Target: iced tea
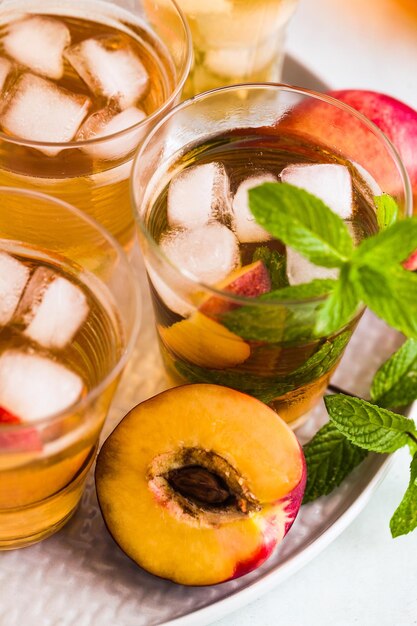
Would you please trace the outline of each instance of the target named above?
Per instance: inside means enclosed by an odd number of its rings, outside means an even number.
[[[99,434],[137,327],[136,293],[127,260],[114,242],[92,222],[85,221],[82,213],[42,195],[0,187],[1,205],[10,212],[8,223],[2,220],[0,244],[0,550],[27,545],[47,536],[62,526],[73,513],[80,498],[87,473],[94,459]],[[26,204],[38,217],[37,228],[24,219]],[[85,242],[75,248],[65,242],[68,231]],[[62,233],[48,229],[57,217]],[[23,195],[27,202],[19,203]]]
[[[402,211],[409,200],[401,169],[388,143],[355,112],[319,94],[277,85],[241,85],[204,94],[177,107],[153,130],[137,159],[149,158],[148,170],[133,169],[132,189],[136,204],[138,223],[151,289],[162,356],[174,383],[203,382],[225,385],[250,394],[270,405],[286,420],[294,425],[302,419],[321,397],[363,310],[360,306],[346,325],[329,336],[315,333],[318,314],[327,298],[322,292],[316,297],[293,300],[284,289],[320,279],[336,279],[339,269],[315,266],[295,250],[274,238],[256,222],[250,210],[248,191],[264,183],[288,183],[318,196],[345,221],[354,243],[378,231],[374,199],[388,183],[396,189],[395,194]],[[363,129],[363,137],[378,149],[380,172],[367,170],[371,163],[362,163],[361,146],[351,145],[349,155],[337,150],[343,144],[346,123]],[[329,119],[322,134],[313,114],[317,107]],[[166,128],[175,128],[177,134],[167,137]]]
[[[142,3],[130,3],[131,12],[122,8],[123,2],[115,3],[93,0],[81,3],[45,0],[41,2],[22,1],[2,3],[0,21],[0,82],[1,96],[0,119],[0,184],[11,186],[25,186],[54,195],[86,211],[102,224],[127,248],[132,243],[133,227],[127,184],[133,152],[160,114],[176,100],[188,69],[188,45],[186,28],[179,13],[170,0],[148,1],[144,10]]]

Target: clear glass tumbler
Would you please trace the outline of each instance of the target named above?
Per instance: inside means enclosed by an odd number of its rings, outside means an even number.
[[[0,29],[0,63],[3,89],[0,116],[0,185],[29,188],[52,195],[78,207],[102,224],[126,249],[131,246],[134,234],[134,224],[129,201],[128,182],[134,151],[161,116],[178,101],[191,64],[191,46],[188,26],[181,12],[172,0],[19,0],[1,2]]]
[[[132,174],[132,194],[154,305],[158,333],[165,364],[175,383],[202,382],[222,384],[246,392],[266,402],[291,424],[298,424],[321,397],[364,308],[360,307],[346,326],[329,336],[315,334],[315,322],[327,296],[294,301],[275,295],[268,298],[271,289],[336,276],[337,270],[315,266],[277,240],[272,239],[250,217],[247,201],[247,189],[267,181],[283,179],[300,166],[307,166],[310,189],[313,181],[317,194],[330,193],[332,203],[347,205],[346,223],[355,242],[378,231],[373,197],[385,191],[395,197],[402,216],[410,214],[412,198],[407,174],[394,148],[378,128],[353,109],[325,95],[282,85],[236,85],[202,94],[176,107],[155,127],[137,155]]]
[[[130,265],[121,247],[102,227],[83,212],[57,199],[31,191],[1,187],[0,244],[0,550],[25,546],[45,538],[60,528],[73,513],[80,499],[87,474],[95,456],[100,432],[119,379],[137,336],[140,315],[139,296]]]

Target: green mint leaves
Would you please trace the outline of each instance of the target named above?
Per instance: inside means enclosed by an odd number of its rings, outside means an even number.
[[[256,254],[263,260],[271,275],[274,290],[258,299],[267,301],[263,307],[248,305],[225,315],[221,322],[245,339],[265,341],[270,343],[328,336],[344,328],[355,316],[364,304],[392,326],[405,334],[410,339],[376,372],[371,389],[371,402],[340,394],[325,397],[325,402],[330,420],[304,448],[308,471],[305,503],[330,492],[364,459],[368,452],[389,453],[408,445],[413,456],[409,486],[390,523],[393,538],[417,528],[417,430],[413,421],[390,410],[407,405],[417,398],[417,273],[405,270],[402,264],[417,248],[417,217],[398,221],[399,209],[394,199],[386,194],[374,198],[378,233],[354,246],[346,223],[318,198],[304,190],[285,183],[266,183],[249,191],[250,208],[257,222],[277,239],[298,252],[315,265],[339,269],[337,281],[316,280],[304,285],[288,286],[284,259],[261,248]],[[318,367],[336,352],[330,338],[311,358],[318,358]],[[304,376],[301,368],[280,384],[296,384]],[[298,301],[303,301],[302,312],[293,303]],[[310,368],[315,364],[306,363]]]
[[[307,463],[307,484],[304,502],[308,502],[329,493],[342,482],[370,451],[380,453],[390,453],[406,445],[410,448],[412,456],[410,483],[401,503],[391,519],[390,526],[393,538],[408,533],[417,528],[417,430],[413,421],[389,410],[385,407],[404,407],[417,399],[417,340],[409,339],[377,371],[372,382],[371,397],[373,403],[354,397],[341,394],[325,396],[325,404],[331,421],[320,429],[309,443],[303,446]]]
[[[285,183],[266,183],[249,191],[250,208],[257,222],[275,237],[296,250],[313,263],[320,266],[340,268],[338,281],[334,281],[330,296],[314,310],[315,320],[314,336],[329,335],[346,325],[354,316],[363,303],[389,324],[409,336],[417,339],[417,275],[402,268],[401,264],[417,247],[417,217],[397,222],[398,207],[392,197],[386,194],[374,198],[380,232],[364,240],[355,249],[346,224],[343,220],[327,207],[320,199],[301,189]],[[300,299],[307,297],[300,294]]]
[[[361,399],[339,394],[325,396],[325,405],[332,422],[345,437],[355,445],[370,451],[381,453],[391,453],[408,444],[409,434],[415,432],[415,426],[412,420],[383,408],[378,407]]]
[[[367,451],[350,443],[331,421],[319,430],[317,434],[303,447],[308,470],[307,483],[303,503],[307,503],[323,495],[327,495],[343,482],[353,469],[362,462],[367,455]]]

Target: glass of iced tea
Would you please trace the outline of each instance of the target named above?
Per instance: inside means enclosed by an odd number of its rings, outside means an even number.
[[[281,76],[284,53],[285,36],[288,23],[298,4],[298,0],[214,0],[207,2],[200,0],[178,0],[179,5],[186,15],[191,29],[194,49],[194,62],[185,87],[186,97],[214,88],[244,82],[278,82]]]
[[[101,226],[84,213],[59,200],[34,192],[1,186],[0,245],[0,550],[29,545],[48,536],[60,528],[70,517],[78,504],[86,477],[95,455],[99,434],[121,373],[137,335],[139,320],[139,298],[131,268],[121,247]]]
[[[188,382],[217,383],[246,392],[266,402],[291,424],[298,424],[321,397],[364,308],[357,311],[348,324],[329,337],[315,334],[317,314],[326,300],[326,296],[292,301],[278,295],[279,289],[321,278],[335,278],[338,270],[315,266],[295,251],[273,237],[256,223],[249,209],[248,190],[265,182],[288,182],[320,197],[331,209],[344,219],[355,242],[378,231],[374,197],[385,191],[394,195],[404,216],[411,208],[411,196],[407,176],[396,152],[382,133],[368,120],[347,106],[327,96],[281,85],[241,85],[207,92],[176,107],[156,126],[137,155],[132,174],[132,193],[153,300],[160,345],[165,364],[175,383]]]
[[[128,181],[133,153],[156,120],[178,100],[189,69],[191,53],[188,26],[173,0],[85,0],[78,2],[71,0],[7,0],[1,3],[0,32],[0,184],[34,189],[55,196],[80,208],[105,226],[125,248],[129,248],[133,239],[134,229],[128,194]]]

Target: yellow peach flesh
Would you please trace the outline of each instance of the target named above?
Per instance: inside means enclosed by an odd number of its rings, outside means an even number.
[[[198,366],[221,369],[235,366],[245,361],[250,356],[250,347],[246,342],[223,326],[199,312],[195,312],[190,318],[178,322],[167,328],[160,326],[158,328],[160,336],[166,347],[180,357]]]

